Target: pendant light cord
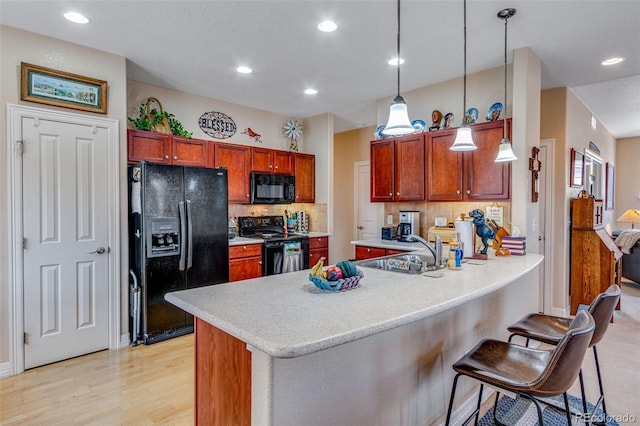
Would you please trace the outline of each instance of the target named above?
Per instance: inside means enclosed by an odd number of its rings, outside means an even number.
[[[467,71],[467,5],[466,0],[464,0],[463,6],[464,12],[463,16],[464,24],[464,64],[463,87],[463,123],[466,123],[466,83],[467,75],[466,77]]]
[[[504,48],[504,108],[504,112],[503,135],[503,139],[507,139],[507,27],[508,17],[505,17],[504,20],[505,29]]]
[[[397,97],[401,96],[400,95],[400,0],[397,0]]]

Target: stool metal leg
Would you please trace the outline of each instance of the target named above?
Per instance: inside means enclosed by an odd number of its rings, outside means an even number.
[[[566,413],[568,424],[570,426],[572,425],[571,418],[571,414],[568,399],[566,391],[565,393],[564,391],[563,395],[565,406]]]
[[[448,408],[447,415],[445,423],[445,426],[448,426],[450,423],[450,418],[451,416],[453,403],[455,395],[456,388],[457,386],[457,382],[460,376],[460,374],[456,374],[453,383],[452,391]]]
[[[598,357],[596,347],[596,345],[593,345],[594,358],[596,367],[596,371],[598,380],[600,395],[598,400],[594,408],[594,415],[601,403],[602,407],[603,415],[602,424],[606,424],[607,418],[607,413],[604,393],[600,370]]]
[[[590,414],[587,407],[587,401],[585,391],[583,376],[582,369],[580,369],[579,374],[579,381],[580,385],[582,402],[583,406],[583,412],[585,417],[585,421],[589,421],[590,415]]]

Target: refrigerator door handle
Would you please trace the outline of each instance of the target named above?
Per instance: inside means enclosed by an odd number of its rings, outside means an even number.
[[[185,212],[185,202],[179,202],[180,228],[181,235],[180,242],[181,248],[179,264],[179,270],[184,272],[185,268],[185,263],[186,239],[187,237],[186,232],[187,220]]]
[[[188,242],[187,265],[187,269],[190,269],[192,266],[192,261],[193,255],[192,257],[193,245],[192,219],[191,208],[191,201],[187,199],[187,215],[188,237]]]

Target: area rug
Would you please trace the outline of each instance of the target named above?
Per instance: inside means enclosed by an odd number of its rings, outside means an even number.
[[[497,418],[504,424],[511,426],[530,426],[538,424],[538,417],[536,408],[534,403],[527,399],[518,397],[516,399],[503,395],[499,401],[497,407]],[[557,397],[545,399],[546,404],[541,404],[543,411],[543,420],[545,426],[566,426],[568,421],[564,412],[564,403],[562,395]],[[580,413],[582,412],[582,400],[572,395],[568,395],[568,399],[570,408],[573,414],[572,419],[572,425],[585,425],[585,420]],[[491,426],[495,425],[493,417],[493,406],[480,420],[478,426]],[[608,426],[619,426],[618,422],[609,415],[606,424]],[[600,421],[603,419],[603,411],[600,409],[596,412],[593,420]],[[587,403],[587,407],[591,413],[594,408],[592,404]]]

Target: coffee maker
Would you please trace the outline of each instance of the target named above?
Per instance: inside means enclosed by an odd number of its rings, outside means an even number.
[[[420,215],[419,211],[399,211],[399,223],[396,234],[399,241],[407,241],[407,237],[412,234],[419,235],[420,223],[419,217]]]

